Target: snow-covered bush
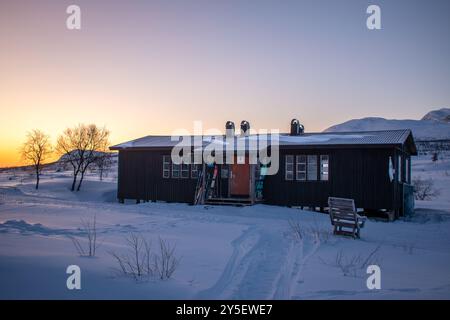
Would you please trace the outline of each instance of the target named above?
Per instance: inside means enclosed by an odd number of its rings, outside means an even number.
[[[413,178],[412,183],[414,187],[414,195],[416,200],[430,200],[438,196],[439,196],[440,192],[434,186],[433,180],[431,179],[423,179],[420,177],[416,177],[418,178]]]

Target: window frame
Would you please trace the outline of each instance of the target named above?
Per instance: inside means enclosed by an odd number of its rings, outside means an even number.
[[[185,163],[181,163],[183,164],[180,164],[180,178],[183,179],[189,179],[190,175],[190,165]],[[183,176],[183,173],[185,173],[185,176]]]
[[[307,155],[301,154],[303,155],[296,155],[295,168],[295,173],[296,181],[307,181]],[[304,170],[299,170],[299,166],[304,166]],[[300,174],[304,174],[304,177],[302,178],[301,179]],[[302,157],[304,160],[302,163],[300,160]]]
[[[307,178],[306,176],[307,181],[320,181],[319,176],[318,160],[319,158],[317,154],[308,154],[307,157],[307,168],[306,173],[307,171]],[[313,179],[310,178],[310,167],[312,164],[315,168],[315,178]],[[312,158],[316,159],[314,161],[310,161],[311,157]]]
[[[163,170],[162,175],[163,179],[170,179],[171,175],[171,167],[172,165],[171,160],[171,156],[167,155],[163,155]],[[168,167],[166,170],[165,166],[167,163]],[[167,172],[167,176],[166,174]],[[167,159],[169,160],[166,160]]]
[[[181,175],[181,164],[176,164],[172,162],[172,173],[171,175],[172,179],[180,179]],[[178,174],[178,176],[176,176],[175,177],[174,172],[177,172]]]
[[[197,164],[191,163],[190,168],[190,178],[193,179],[198,179],[200,170],[202,170],[198,167],[201,165]],[[195,171],[195,176],[194,174]]]
[[[294,155],[285,155],[285,170],[284,175],[285,181],[293,181],[294,179],[295,174],[294,159]],[[289,165],[293,166],[292,167],[289,171],[288,166]],[[290,178],[288,178],[288,174],[290,174]],[[288,158],[291,159],[288,163]]]
[[[330,156],[327,154],[321,154],[320,157],[319,161],[320,169],[319,175],[320,181],[324,181],[325,182],[329,181],[330,177]],[[325,168],[324,164],[324,160],[323,160],[326,156],[326,179],[323,179],[324,169]]]

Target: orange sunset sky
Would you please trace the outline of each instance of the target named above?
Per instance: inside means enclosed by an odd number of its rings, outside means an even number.
[[[205,128],[223,128],[226,121],[249,120],[253,128],[276,128],[287,130],[292,117],[300,118],[307,131],[320,131],[334,124],[354,118],[377,116],[392,118],[419,118],[432,108],[450,105],[450,53],[448,1],[436,1],[432,6],[426,1],[378,1],[382,9],[383,30],[369,31],[366,27],[366,8],[370,2],[357,0],[341,1],[204,1],[200,0],[184,1],[75,1],[82,9],[82,30],[67,30],[65,9],[74,1],[18,1],[0,1],[0,167],[22,164],[18,150],[28,130],[40,129],[50,135],[53,141],[66,128],[82,123],[93,123],[110,129],[112,145],[150,134],[169,134],[178,127],[192,130],[193,121],[202,120]]]

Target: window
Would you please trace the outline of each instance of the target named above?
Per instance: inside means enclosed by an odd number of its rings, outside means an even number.
[[[403,173],[402,175],[402,157],[400,156],[398,156],[398,172],[397,179],[398,177],[398,182],[402,182],[403,178],[402,180]]]
[[[286,155],[285,158],[285,180],[293,180],[294,176],[294,156],[292,155]]]
[[[329,177],[329,156],[327,155],[321,155],[320,158],[320,180],[324,181],[328,181]]]
[[[306,180],[307,164],[307,159],[306,155],[299,155],[297,156],[296,157],[296,180],[300,181],[304,181]]]
[[[163,156],[163,178],[170,178],[170,170],[171,160],[170,156]]]
[[[189,178],[189,164],[187,164],[183,163],[181,166],[181,178]]]
[[[193,179],[197,179],[199,174],[199,166],[201,165],[195,164],[191,164],[191,178]]]
[[[180,178],[180,169],[181,165],[179,164],[172,163],[172,178]]]
[[[295,175],[295,180],[300,181],[315,181],[319,180],[324,181],[329,181],[329,155],[299,155],[295,156],[295,167],[294,164],[294,155],[285,155],[285,180],[294,180],[294,173]],[[319,173],[319,164],[320,166],[320,176]]]
[[[308,181],[312,181],[317,180],[317,155],[308,155],[307,158],[307,179]]]

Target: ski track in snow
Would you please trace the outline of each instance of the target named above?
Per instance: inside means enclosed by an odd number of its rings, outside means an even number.
[[[277,228],[270,232],[254,227],[249,227],[240,237],[233,241],[234,251],[218,281],[210,288],[199,293],[197,299],[212,297],[219,299],[291,299],[299,278],[302,273],[302,267],[317,250],[320,244],[319,242],[311,243],[306,239],[297,244],[291,241],[287,242],[281,230]],[[304,253],[304,246],[308,248]]]

